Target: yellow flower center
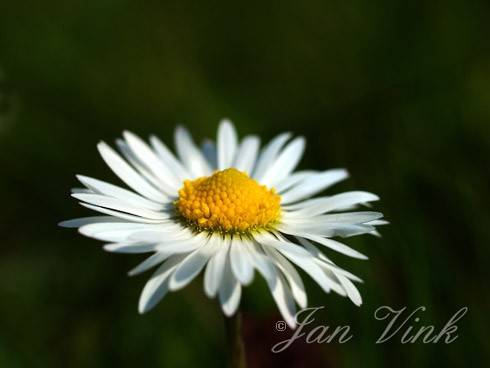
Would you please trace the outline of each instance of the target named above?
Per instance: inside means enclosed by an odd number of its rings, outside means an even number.
[[[277,221],[280,215],[280,196],[272,189],[258,183],[246,174],[233,168],[216,172],[208,177],[203,177],[193,180],[186,180],[183,186],[179,191],[179,197],[175,204],[177,210],[187,223],[199,230],[216,231],[227,233],[245,233],[270,227]]]

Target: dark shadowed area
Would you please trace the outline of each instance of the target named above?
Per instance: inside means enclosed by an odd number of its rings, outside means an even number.
[[[330,253],[337,263],[363,278],[363,307],[357,308],[348,299],[325,293],[303,273],[311,306],[324,306],[315,323],[332,326],[350,325],[354,336],[348,343],[308,344],[300,340],[281,354],[271,354],[270,347],[291,335],[292,331],[277,332],[274,325],[281,317],[264,282],[259,276],[244,292],[242,303],[247,354],[251,367],[473,367],[490,365],[488,273],[490,248],[490,44],[489,1],[346,1],[260,2],[181,1],[175,2],[109,0],[101,1],[1,1],[0,6],[0,201],[0,367],[214,367],[226,365],[226,345],[223,318],[217,302],[204,297],[201,276],[183,290],[169,295],[151,312],[142,316],[137,313],[138,296],[150,273],[129,279],[126,272],[142,260],[143,256],[104,253],[101,243],[57,226],[58,221],[93,214],[70,198],[69,189],[78,185],[74,174],[83,174],[120,184],[100,158],[95,145],[102,139],[112,144],[126,128],[144,137],[153,133],[172,146],[175,125],[186,124],[197,141],[214,137],[221,117],[232,118],[241,136],[257,132],[265,142],[284,130],[307,137],[307,151],[299,168],[347,167],[352,177],[329,191],[366,190],[381,195],[374,208],[383,212],[392,225],[381,228],[382,238],[363,236],[346,240],[349,245],[369,255],[369,262]],[[412,326],[435,325],[439,330],[462,306],[470,311],[459,321],[458,339],[450,344],[400,344],[400,335],[383,344],[374,344],[386,325],[372,316],[381,305],[412,309],[426,306]]]

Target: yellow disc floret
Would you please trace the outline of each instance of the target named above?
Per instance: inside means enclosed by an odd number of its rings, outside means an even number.
[[[199,230],[216,231],[227,233],[248,233],[252,231],[270,227],[277,221],[280,215],[280,197],[274,190],[260,184],[243,172],[232,168],[216,172],[208,177],[203,177],[193,180],[186,180],[183,187],[179,191],[179,197],[175,204],[178,213],[182,216],[184,221]]]

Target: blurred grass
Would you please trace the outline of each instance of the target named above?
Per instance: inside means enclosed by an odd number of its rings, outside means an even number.
[[[96,153],[95,144],[102,139],[112,142],[125,128],[144,136],[154,132],[170,143],[176,123],[187,124],[198,140],[214,136],[217,122],[224,115],[233,119],[242,135],[256,131],[265,140],[286,129],[307,136],[309,146],[301,166],[314,168],[347,167],[353,177],[335,190],[365,189],[380,194],[382,201],[375,205],[393,224],[382,229],[383,239],[353,238],[347,242],[371,256],[368,262],[334,258],[367,281],[360,287],[366,303],[358,309],[342,298],[324,294],[308,280],[310,305],[326,305],[319,320],[332,326],[350,324],[356,337],[346,345],[307,346],[299,344],[278,357],[266,352],[286,335],[274,332],[274,322],[280,318],[262,281],[245,290],[244,302],[249,357],[255,366],[387,366],[488,366],[490,346],[486,334],[490,304],[487,290],[489,251],[490,53],[488,17],[490,5],[486,1],[411,2],[320,1],[268,3],[190,2],[167,3],[114,0],[98,1],[1,2],[0,7],[0,154],[2,206],[0,260],[0,367],[59,367],[154,366],[223,366],[225,353],[221,314],[215,302],[206,299],[199,280],[179,293],[169,295],[153,312],[141,317],[136,311],[138,297],[147,275],[129,279],[124,273],[141,258],[102,253],[98,243],[56,226],[57,221],[88,214],[68,197],[78,173],[116,181]],[[463,305],[471,310],[460,322],[459,340],[450,345],[373,344],[383,327],[371,315],[382,305],[428,306],[421,323],[442,325]]]

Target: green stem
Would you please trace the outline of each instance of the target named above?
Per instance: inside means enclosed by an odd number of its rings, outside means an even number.
[[[242,319],[241,312],[238,310],[234,315],[229,318],[225,317],[225,324],[227,341],[228,345],[229,365],[230,368],[246,368],[245,346],[242,337]]]

